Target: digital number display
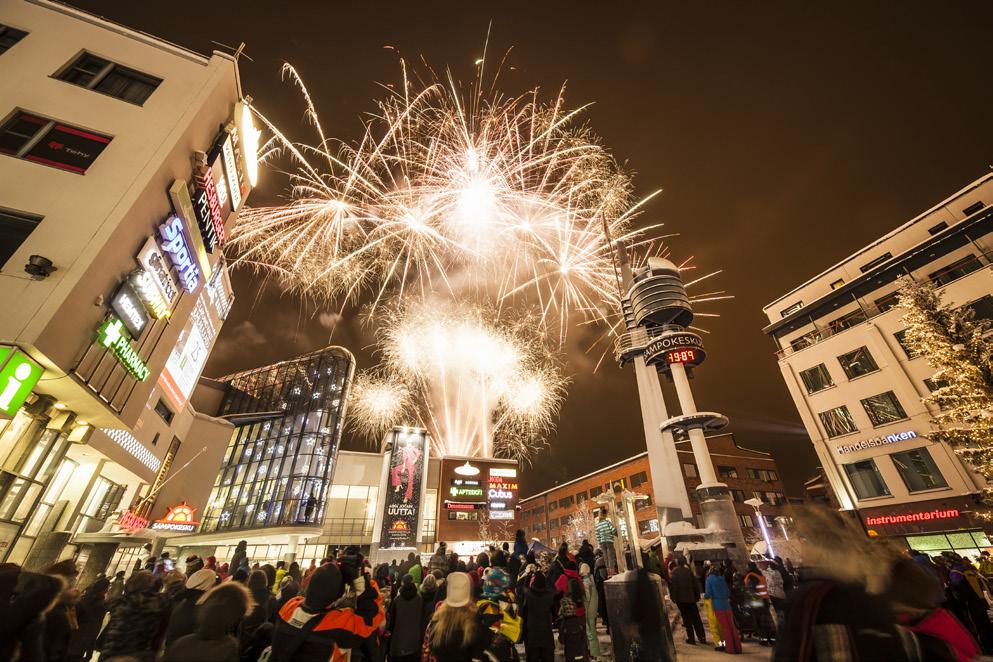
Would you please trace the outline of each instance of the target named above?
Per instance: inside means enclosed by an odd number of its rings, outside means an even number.
[[[668,364],[677,363],[695,362],[697,358],[695,349],[683,349],[681,350],[671,351],[666,354],[666,360]]]

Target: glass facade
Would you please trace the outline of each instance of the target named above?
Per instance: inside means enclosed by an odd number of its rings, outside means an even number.
[[[330,347],[295,359],[236,374],[224,379],[229,384],[219,413],[236,425],[204,514],[201,533],[274,526],[319,525],[323,521],[339,446],[346,399],[355,359],[343,348]]]

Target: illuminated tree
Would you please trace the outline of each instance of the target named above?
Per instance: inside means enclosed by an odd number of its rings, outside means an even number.
[[[931,440],[946,442],[989,482],[993,482],[993,345],[987,337],[992,325],[986,320],[976,320],[974,311],[967,306],[955,307],[943,302],[939,293],[929,284],[918,283],[907,278],[900,291],[898,306],[905,311],[903,320],[906,325],[905,344],[912,352],[925,358],[935,370],[932,378],[935,389],[922,400],[937,407],[940,411],[932,419],[933,430],[928,435]],[[985,496],[988,501],[993,491],[987,488]]]
[[[568,530],[569,541],[574,549],[578,549],[581,543],[585,539],[595,542],[595,531],[596,521],[591,508],[585,508],[581,507],[578,511],[571,515],[568,520]]]

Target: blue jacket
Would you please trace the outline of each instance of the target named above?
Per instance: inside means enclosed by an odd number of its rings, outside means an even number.
[[[712,600],[712,606],[715,611],[727,611],[731,610],[730,597],[730,592],[726,582],[722,576],[715,572],[711,572],[706,579],[704,597]]]

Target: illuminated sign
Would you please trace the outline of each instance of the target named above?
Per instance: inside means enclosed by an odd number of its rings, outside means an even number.
[[[137,260],[142,267],[148,274],[147,278],[153,282],[169,308],[179,295],[178,285],[165,258],[159,248],[154,237],[150,237],[138,253]],[[143,292],[135,288],[139,295],[143,296]]]
[[[200,280],[200,272],[191,253],[185,237],[183,220],[179,217],[173,214],[159,228],[162,239],[162,249],[169,254],[172,263],[186,291],[192,293],[196,291]]]
[[[228,193],[230,196],[230,205],[232,210],[237,210],[241,204],[242,200],[238,170],[236,164],[233,142],[233,137],[229,134],[222,144],[222,153],[224,170],[226,177]]]
[[[477,467],[470,465],[467,460],[465,464],[455,468],[454,471],[455,473],[460,475],[471,476],[477,475],[481,472]]]
[[[515,513],[510,510],[490,510],[489,514],[490,520],[510,520],[514,519]]]
[[[111,300],[111,307],[134,337],[139,337],[147,324],[148,318],[139,298],[128,282],[124,282],[119,288]]]
[[[0,403],[0,413],[12,417],[16,414],[44,372],[43,368],[20,350],[8,346],[0,347]]]
[[[184,180],[175,180],[168,190],[175,210],[184,220],[188,229],[196,220],[196,216],[188,185]],[[207,251],[200,233],[191,231],[188,235],[190,242],[190,247],[203,275],[205,280],[210,278],[212,271]]]
[[[144,269],[137,269],[128,277],[128,282],[133,291],[149,313],[157,319],[164,319],[170,316],[169,304],[156,283],[155,277],[148,271]]]
[[[208,296],[217,316],[221,320],[226,319],[233,303],[233,291],[228,277],[226,268],[222,267],[217,269],[206,285],[206,289]]]
[[[137,530],[146,528],[148,525],[148,520],[132,512],[128,511],[122,515],[118,521],[118,525],[121,529],[130,530]]]
[[[223,244],[225,240],[225,233],[221,208],[221,203],[215,183],[213,171],[210,167],[201,167],[196,178],[196,185],[193,198],[193,207],[203,240],[207,251],[212,253],[216,247]]]
[[[236,105],[235,114],[240,141],[241,163],[250,186],[255,187],[258,180],[258,155],[260,132],[255,128],[251,109],[247,102],[241,101]]]
[[[482,504],[478,503],[466,503],[452,502],[446,500],[444,504],[446,510],[459,511],[469,511],[482,508]]]
[[[918,437],[916,431],[909,430],[884,436],[875,437],[851,444],[842,445],[837,448],[838,454],[846,454],[899,442],[914,439]]]
[[[201,293],[187,322],[168,358],[158,380],[160,386],[177,408],[181,408],[188,399],[199,378],[208,356],[210,348],[216,335],[217,329],[211,321],[205,294]]]
[[[417,546],[417,527],[422,503],[423,481],[425,464],[427,460],[427,434],[424,430],[408,431],[395,429],[389,458],[388,473],[388,490],[385,499],[379,548],[412,548]]]
[[[516,467],[498,466],[491,466],[488,471],[487,490],[487,502],[490,519],[513,519],[519,488],[519,483],[517,479],[517,471]]]
[[[195,509],[191,507],[186,501],[176,506],[169,507],[167,514],[163,518],[153,522],[150,528],[154,530],[161,530],[183,532],[194,532],[199,522],[194,519]]]
[[[961,514],[959,510],[953,508],[948,510],[937,509],[929,511],[893,515],[869,516],[865,517],[865,525],[870,526],[879,525],[898,524],[957,518]]]
[[[140,381],[147,379],[150,371],[130,342],[130,338],[123,322],[115,316],[106,321],[99,327],[97,335],[97,343],[110,349],[125,369],[135,378]]]
[[[465,487],[453,485],[450,489],[450,494],[454,497],[483,497],[483,489],[480,487]]]
[[[681,363],[696,362],[697,358],[696,351],[692,349],[685,349],[668,352],[666,355],[666,362],[671,364],[674,363]]]

